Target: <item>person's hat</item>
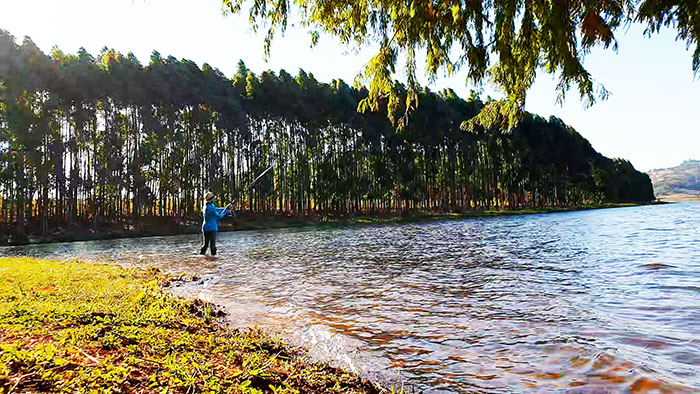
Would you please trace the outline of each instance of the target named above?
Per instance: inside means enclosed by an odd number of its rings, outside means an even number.
[[[215,196],[214,193],[210,192],[207,192],[205,196],[205,200],[208,201],[212,200]]]

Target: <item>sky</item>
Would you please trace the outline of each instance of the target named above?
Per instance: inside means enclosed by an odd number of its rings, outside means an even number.
[[[373,47],[358,49],[344,46],[330,36],[323,36],[316,47],[310,48],[310,33],[291,25],[284,36],[278,36],[273,43],[271,56],[265,60],[263,54],[264,31],[253,32],[245,15],[224,15],[220,0],[0,0],[0,28],[7,30],[20,42],[27,35],[47,54],[55,44],[64,52],[75,53],[81,46],[96,56],[105,45],[124,53],[132,52],[146,65],[154,48],[163,55],[189,59],[201,65],[205,62],[229,75],[234,75],[239,58],[254,72],[285,69],[294,76],[299,68],[312,73],[320,82],[342,79],[350,83],[373,54]],[[555,77],[541,71],[527,97],[526,110],[547,117],[551,115],[559,117],[590,141],[594,148],[608,157],[620,157],[630,160],[637,169],[644,171],[675,166],[687,159],[700,159],[700,75],[694,78],[691,65],[691,54],[684,42],[675,40],[675,32],[668,30],[650,37],[644,37],[643,26],[632,25],[617,32],[619,51],[595,49],[586,57],[584,65],[593,76],[611,92],[609,99],[586,109],[572,90],[562,105],[556,104]],[[435,92],[450,86],[462,97],[468,97],[471,86],[465,85],[466,71],[450,76],[442,76],[431,84],[425,77],[421,82]],[[482,93],[499,99],[500,94],[493,86],[485,85]]]

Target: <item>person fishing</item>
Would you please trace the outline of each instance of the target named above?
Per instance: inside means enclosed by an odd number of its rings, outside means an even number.
[[[208,246],[210,245],[212,257],[216,255],[216,234],[218,231],[218,222],[225,217],[233,215],[233,204],[228,204],[226,207],[220,208],[214,204],[215,196],[212,192],[207,192],[205,196],[205,205],[203,209],[203,217],[204,221],[202,226],[203,242],[200,254],[204,255]],[[251,182],[247,189],[247,190],[251,190],[254,185],[267,173],[274,167],[270,166]]]
[[[210,247],[211,255],[215,257],[217,252],[216,243],[216,235],[218,231],[218,222],[225,217],[232,215],[232,205],[230,204],[222,208],[216,207],[215,202],[216,196],[211,192],[207,192],[205,196],[205,204],[203,208],[203,223],[202,227],[203,239],[203,243],[199,254],[205,255],[208,247]]]

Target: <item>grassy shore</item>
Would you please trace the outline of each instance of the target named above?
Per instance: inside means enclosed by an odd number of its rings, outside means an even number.
[[[379,387],[352,374],[321,364],[315,364],[305,360],[301,352],[255,330],[242,331],[226,328],[217,321],[217,310],[213,305],[171,297],[161,289],[172,279],[156,271],[147,271],[73,261],[64,262],[19,258],[0,258],[0,393],[19,392],[234,393],[382,393]]]
[[[264,230],[268,229],[329,226],[342,226],[373,223],[378,224],[418,222],[441,220],[450,220],[466,218],[537,214],[646,205],[642,203],[607,203],[605,204],[565,207],[557,207],[517,210],[473,210],[455,213],[450,213],[415,210],[392,212],[379,215],[330,215],[296,216],[288,215],[243,213],[235,218],[222,220],[219,231]],[[21,239],[0,236],[0,245],[6,244],[15,245],[38,243],[78,241],[155,236],[187,234],[193,234],[201,232],[201,222],[197,220],[176,222],[172,217],[142,218],[138,225],[102,225],[98,231],[92,231],[90,223],[78,224],[72,229],[57,232],[44,236],[32,236]]]

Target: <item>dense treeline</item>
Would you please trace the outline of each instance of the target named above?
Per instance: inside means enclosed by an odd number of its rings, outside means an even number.
[[[651,182],[627,161],[607,159],[595,151],[585,139],[557,118],[546,120],[531,114],[512,131],[491,130],[463,131],[459,125],[477,113],[484,104],[476,96],[464,101],[449,89],[439,93],[424,90],[406,128],[396,130],[383,112],[358,114],[357,103],[368,94],[365,89],[352,87],[339,80],[323,84],[301,69],[295,77],[284,71],[254,74],[241,62],[231,80],[210,66],[153,54],[145,67],[132,54],[124,55],[106,48],[95,58],[83,49],[73,56],[54,49],[48,57],[27,37],[20,46],[8,33],[0,30],[0,224],[21,236],[30,231],[45,234],[58,228],[89,224],[94,228],[115,223],[137,224],[148,217],[171,217],[179,220],[197,218],[203,193],[210,189],[229,202],[236,197],[239,210],[300,215],[360,213],[416,209],[453,211],[575,205],[608,201],[653,199]],[[255,188],[246,187],[256,175],[269,166],[274,167]],[[400,94],[405,88],[395,85]]]

